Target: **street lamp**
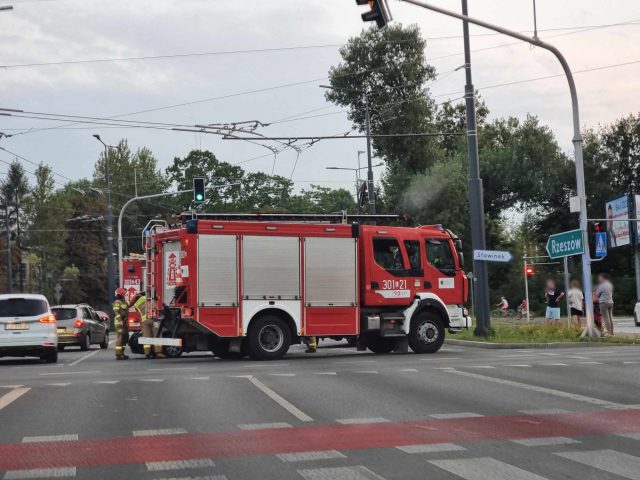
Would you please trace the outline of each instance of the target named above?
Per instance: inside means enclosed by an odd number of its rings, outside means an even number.
[[[376,203],[374,185],[372,166],[371,134],[369,101],[367,92],[362,90],[358,90],[335,87],[328,85],[320,85],[321,88],[336,90],[349,91],[356,93],[362,94],[365,106],[365,126],[367,141],[367,159],[368,163],[367,182],[367,190],[369,194],[369,214],[376,214]]]
[[[106,211],[107,249],[107,285],[109,306],[113,303],[115,288],[114,268],[113,233],[113,224],[111,200],[111,188],[108,149],[111,147],[105,143],[97,133],[92,136],[104,145],[105,173],[105,178],[106,186],[105,190],[106,200]]]

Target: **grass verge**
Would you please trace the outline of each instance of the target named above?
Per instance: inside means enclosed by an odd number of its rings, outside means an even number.
[[[531,324],[527,325],[500,325],[492,326],[489,330],[489,334],[485,337],[475,337],[472,330],[467,330],[450,336],[451,339],[460,340],[481,341],[495,343],[564,343],[587,342],[613,343],[632,344],[640,344],[640,338],[610,336],[599,339],[580,338],[581,330],[558,324]]]

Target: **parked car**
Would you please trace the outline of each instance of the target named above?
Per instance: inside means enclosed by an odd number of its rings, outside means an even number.
[[[32,356],[37,357],[49,363],[57,363],[57,344],[58,340],[55,315],[53,315],[47,300],[43,295],[31,294],[2,294],[0,298],[0,356],[18,356],[23,357]]]
[[[109,322],[102,320],[96,311],[90,306],[86,304],[77,304],[75,305],[65,305],[55,306],[51,309],[57,320],[58,345],[58,349],[61,350],[68,346],[80,346],[80,349],[84,351],[88,350],[92,344],[99,344],[102,349],[108,348],[109,342]]]
[[[634,311],[634,321],[636,326],[640,327],[640,301],[636,303]]]

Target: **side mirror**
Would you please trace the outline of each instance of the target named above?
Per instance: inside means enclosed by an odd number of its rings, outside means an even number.
[[[459,263],[460,268],[464,270],[465,266],[465,261],[464,254],[462,251],[458,251],[458,255]]]

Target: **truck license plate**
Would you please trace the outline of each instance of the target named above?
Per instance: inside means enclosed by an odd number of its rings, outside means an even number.
[[[8,330],[26,330],[30,329],[28,323],[9,323],[5,325],[5,329]]]

